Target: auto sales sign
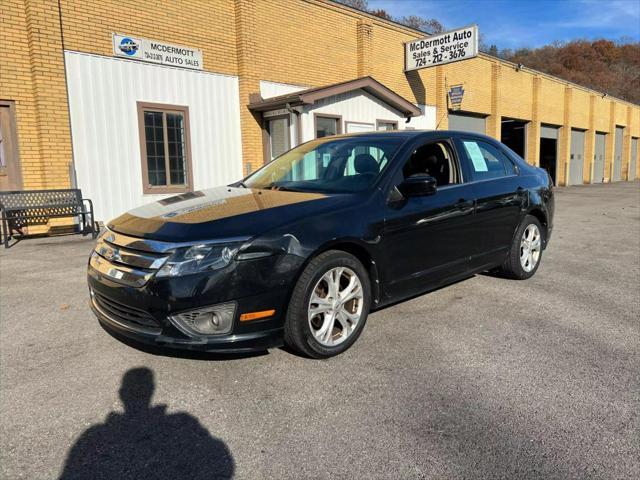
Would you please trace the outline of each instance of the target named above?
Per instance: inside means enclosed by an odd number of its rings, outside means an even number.
[[[405,43],[405,72],[449,63],[476,57],[478,54],[478,29],[477,25],[470,26],[436,35],[431,36]]]
[[[159,41],[114,33],[112,37],[113,43],[113,52],[116,56],[170,66],[200,70],[203,70],[203,55],[200,49],[171,44]]]

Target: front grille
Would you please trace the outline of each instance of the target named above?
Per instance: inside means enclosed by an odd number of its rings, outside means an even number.
[[[120,303],[106,297],[92,290],[91,295],[94,306],[99,312],[110,320],[130,329],[150,333],[160,333],[160,326],[153,316],[146,312]]]
[[[135,287],[143,287],[149,280],[162,266],[171,254],[171,249],[176,248],[174,244],[130,237],[107,230],[99,239],[90,260],[90,264],[94,270],[116,282]]]

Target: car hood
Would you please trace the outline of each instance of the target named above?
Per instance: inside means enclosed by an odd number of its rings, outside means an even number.
[[[219,187],[173,196],[133,209],[108,223],[109,229],[130,236],[173,242],[182,242],[212,240],[240,237],[253,237],[281,225],[346,204],[352,195],[348,194],[327,195],[316,193],[281,191],[230,187]]]

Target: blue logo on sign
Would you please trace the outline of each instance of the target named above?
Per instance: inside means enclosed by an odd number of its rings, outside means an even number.
[[[127,55],[135,55],[139,48],[139,44],[130,38],[126,37],[121,40],[119,47],[120,50]]]

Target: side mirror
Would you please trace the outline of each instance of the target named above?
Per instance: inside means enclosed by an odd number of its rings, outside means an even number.
[[[428,175],[413,175],[406,179],[397,187],[404,197],[426,196],[435,194],[437,190],[437,183],[436,179]]]

